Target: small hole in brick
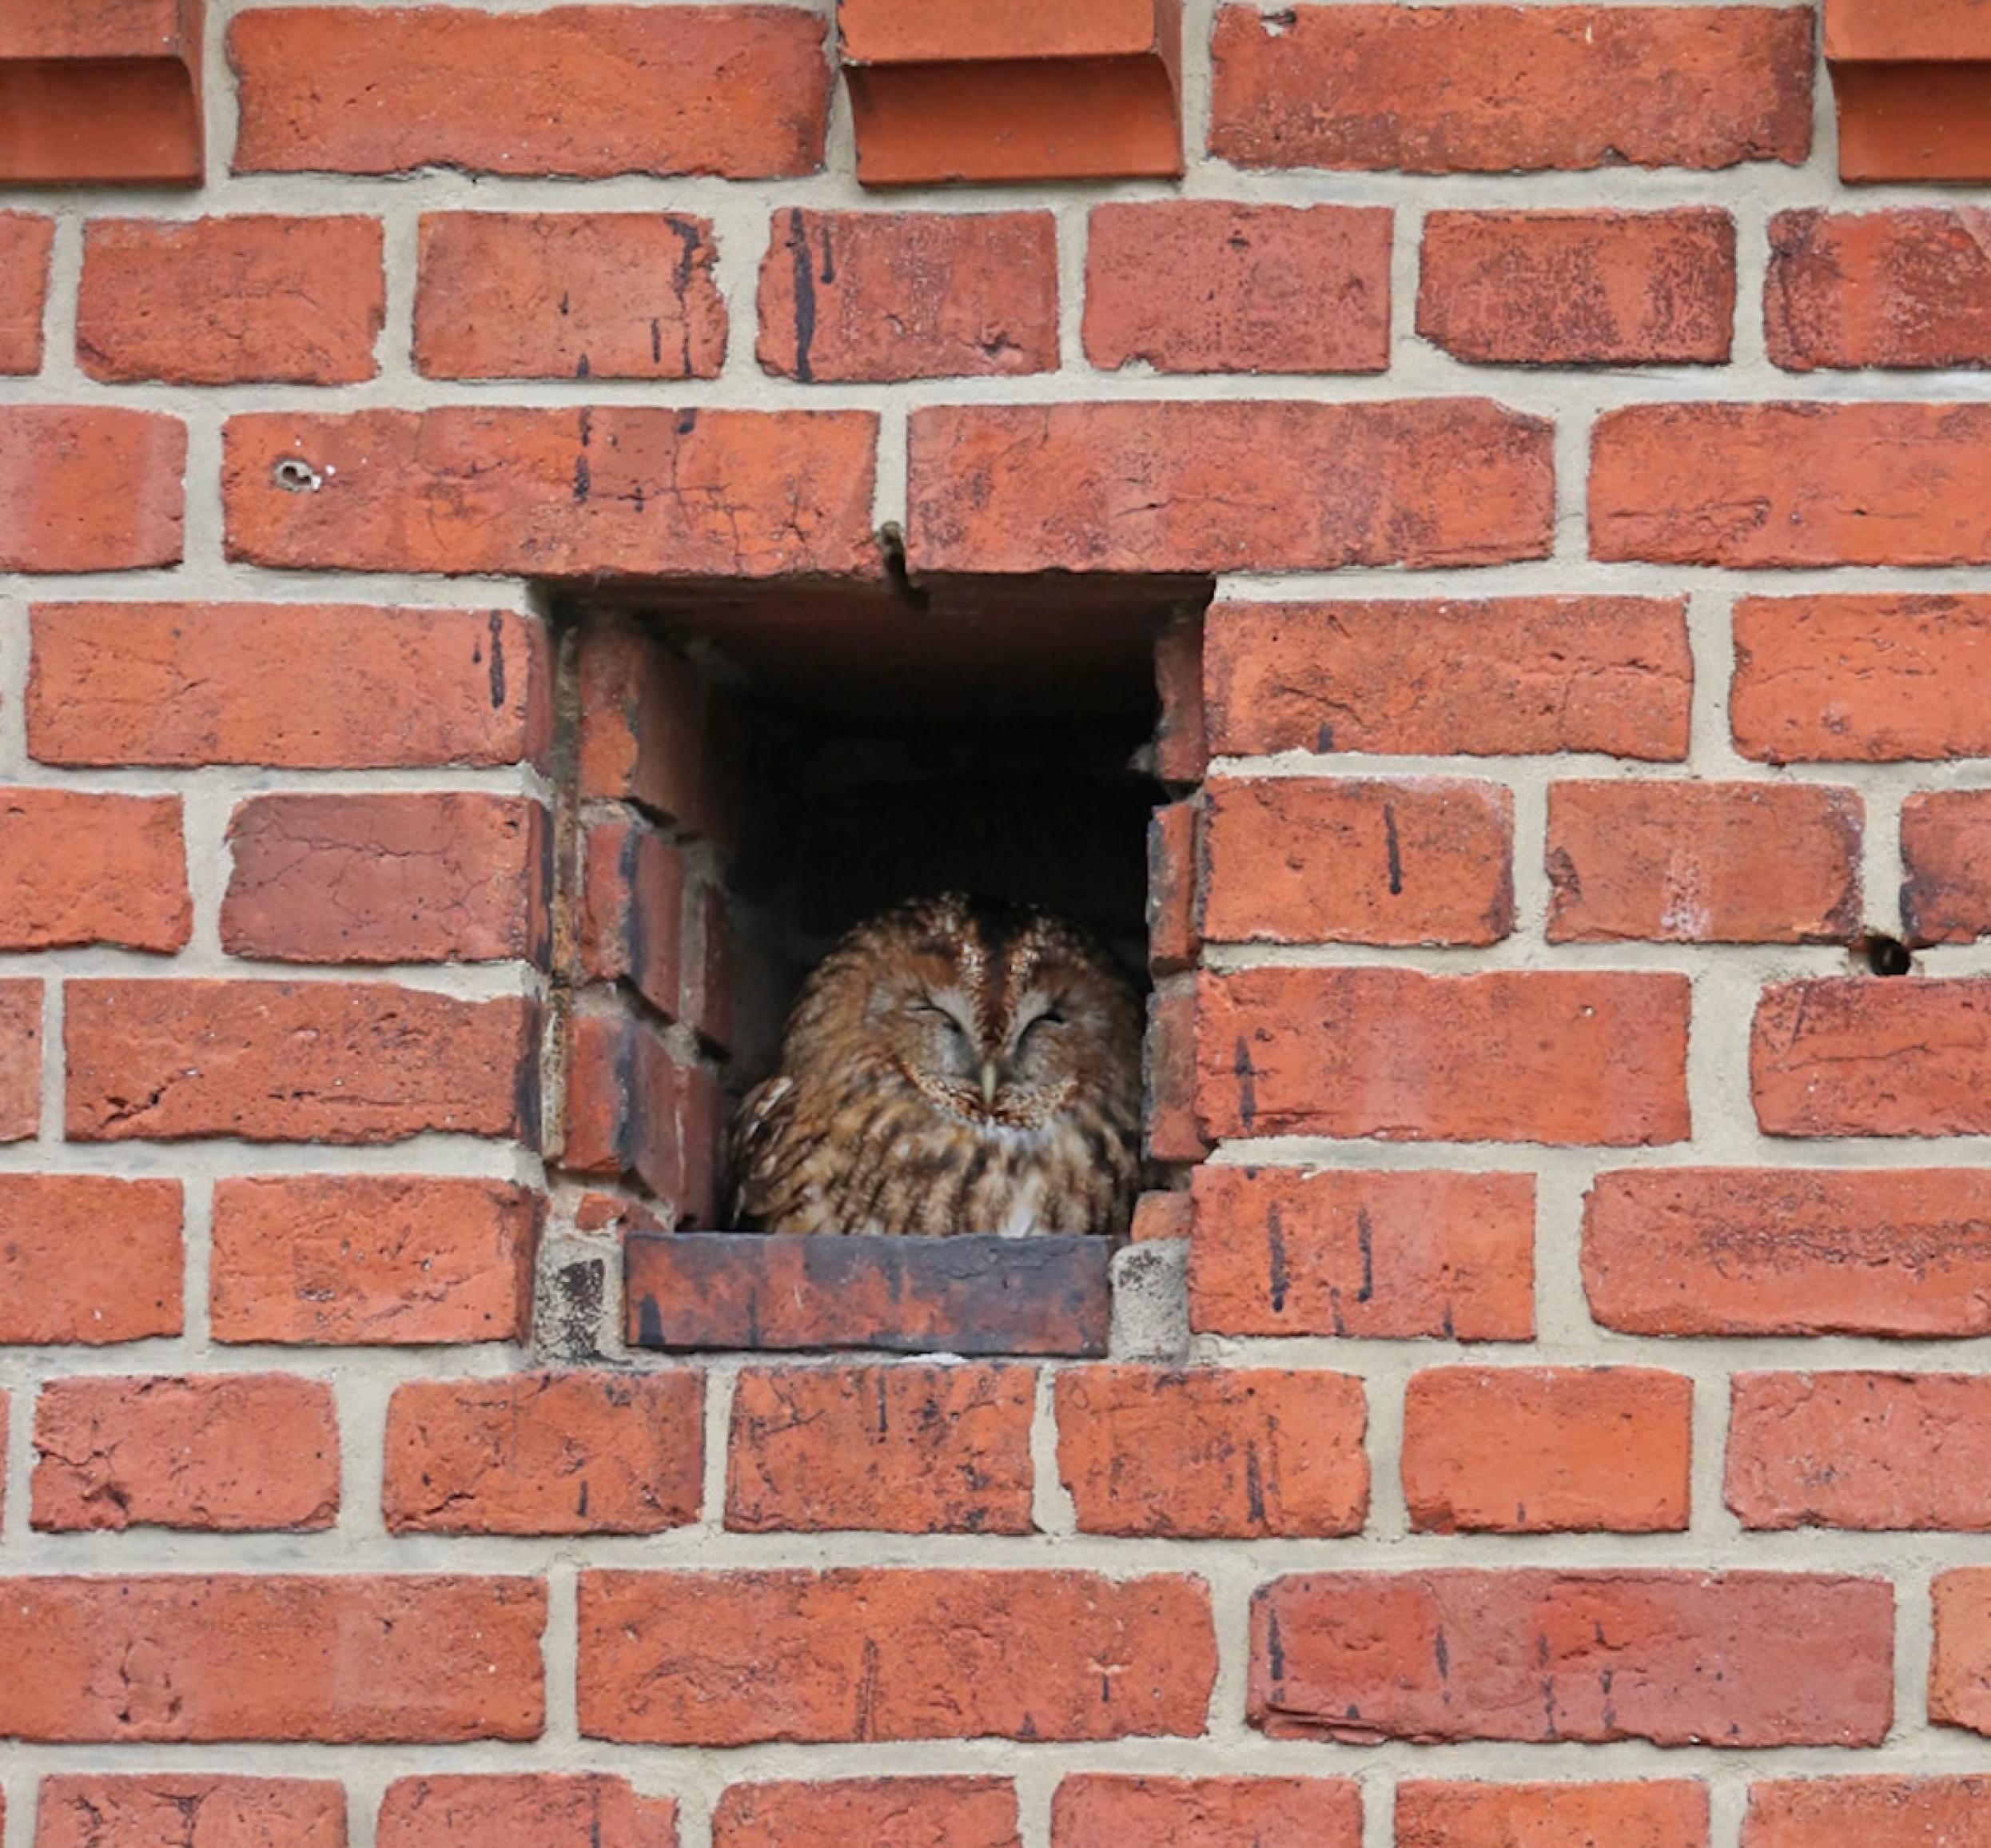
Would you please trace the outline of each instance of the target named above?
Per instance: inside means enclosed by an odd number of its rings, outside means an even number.
[[[1913,969],[1913,955],[1906,946],[1895,938],[1878,932],[1866,935],[1859,947],[1872,974],[1878,977],[1893,978],[1908,975]]]
[[[317,471],[300,458],[286,457],[276,463],[272,471],[274,484],[287,492],[301,493],[317,492],[322,486],[322,477]]]

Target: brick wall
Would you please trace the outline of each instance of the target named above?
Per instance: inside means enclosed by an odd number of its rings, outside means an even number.
[[[1983,214],[1950,193],[1839,185],[1810,11],[1763,5],[1186,6],[1184,181],[862,192],[824,7],[689,4],[393,11],[223,0],[207,20],[205,187],[21,192],[0,218],[0,1839],[5,1848],[1800,1848],[1991,1838],[1991,1398],[1979,1344],[1991,1331],[1991,264]],[[1154,869],[1151,1139],[1193,1181],[1143,1210],[1141,1243],[1187,1254],[1187,1353],[1085,1362],[658,1356],[624,1340],[617,1234],[713,1213],[712,1140],[757,952],[729,937],[724,716],[601,587],[800,599],[832,624],[910,572],[997,585],[1025,620],[1048,572],[1217,581],[1202,629],[1168,631]]]

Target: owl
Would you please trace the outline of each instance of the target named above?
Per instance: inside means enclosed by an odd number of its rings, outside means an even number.
[[[850,930],[808,976],[786,1022],[778,1071],[742,1100],[733,1133],[734,1221],[774,1233],[1121,1233],[1126,1229],[1140,1172],[1141,1002],[1105,951],[1075,927],[1046,914],[990,906],[952,894],[902,904]]]

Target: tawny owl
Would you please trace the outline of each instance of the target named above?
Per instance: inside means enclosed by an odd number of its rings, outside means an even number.
[[[1132,987],[1102,949],[1073,926],[1046,914],[987,906],[954,894],[904,904],[852,930],[808,977],[786,1023],[778,1070],[743,1098],[734,1128],[735,1218],[740,1225],[779,1233],[1118,1233],[1126,1228],[1140,1169],[1141,1006]]]

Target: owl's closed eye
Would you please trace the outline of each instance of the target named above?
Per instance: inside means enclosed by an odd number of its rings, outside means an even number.
[[[1127,1225],[1140,1173],[1141,1006],[1136,992],[1106,953],[1083,933],[1053,916],[981,904],[954,894],[899,906],[852,930],[810,974],[789,1017],[777,1071],[743,1100],[735,1121],[733,1164],[736,1223],[772,1232],[888,1234],[1121,1233]]]

